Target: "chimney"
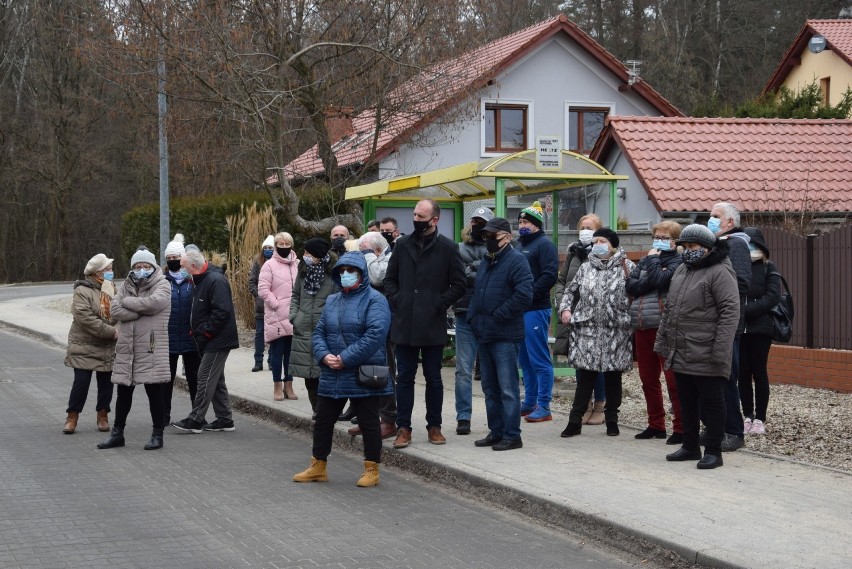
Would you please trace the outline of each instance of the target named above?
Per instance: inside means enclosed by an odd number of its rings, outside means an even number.
[[[350,107],[333,107],[325,110],[325,124],[332,145],[347,136],[353,134],[353,123],[352,119],[353,109]]]

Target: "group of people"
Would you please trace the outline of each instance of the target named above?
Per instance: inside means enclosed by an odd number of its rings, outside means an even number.
[[[736,207],[723,202],[712,209],[708,226],[663,221],[653,227],[651,250],[635,265],[619,246],[619,235],[591,213],[578,222],[579,240],[570,245],[561,271],[555,245],[545,236],[543,208],[536,202],[519,213],[517,239],[509,222],[482,206],[473,212],[459,244],[439,233],[440,205],[426,198],[413,208],[413,234],[401,235],[393,217],[370,223],[361,238],[351,240],[347,227],[335,226],[327,239],[306,240],[299,256],[287,231],[267,237],[250,272],[249,288],[256,301],[255,372],[262,370],[266,344],[275,400],[297,399],[292,378],[304,378],[314,418],[312,458],[308,468],[292,477],[296,482],[325,481],[335,421],[350,418],[358,424],[348,432],[364,437],[365,468],[357,486],[378,485],[382,438],[392,438],[397,450],[413,444],[414,379],[420,364],[425,381],[426,435],[430,444],[445,445],[441,369],[450,309],[455,317],[457,435],[470,434],[474,369],[478,364],[489,432],[473,444],[499,451],[522,448],[521,424],[550,422],[554,371],[548,342],[552,309],[558,308],[557,348],[576,370],[577,388],[563,437],[580,435],[583,424],[606,423],[606,434],[617,437],[623,373],[633,367],[634,348],[648,413],[648,425],[636,439],[662,439],[681,448],[665,457],[671,461],[697,460],[700,469],[722,466],[722,451],[739,449],[745,432],[763,433],[769,392],[766,368],[772,331],[768,311],[779,299],[777,272],[758,228],[741,229]],[[117,289],[112,282],[112,260],[99,253],[87,263],[84,279],[76,283],[67,364],[76,370],[64,432],[73,433],[94,371],[98,379],[97,427],[111,434],[98,448],[120,447],[135,384],[145,385],[154,429],[146,449],[162,448],[164,426],[170,423],[171,396],[178,358],[182,358],[193,407],[187,418],[172,424],[185,432],[235,430],[223,371],[228,352],[238,346],[231,291],[221,269],[207,262],[200,251],[177,237],[166,249],[167,272],[160,269],[152,253],[142,246],[131,258],[131,272]],[[669,437],[660,373],[664,376],[675,421]],[[113,428],[107,423],[113,383],[119,384]],[[207,425],[204,415],[212,403],[217,420]]]

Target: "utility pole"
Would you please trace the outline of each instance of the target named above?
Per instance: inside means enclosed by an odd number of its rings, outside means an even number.
[[[158,60],[157,64],[158,84],[158,126],[159,148],[159,182],[160,204],[160,260],[161,266],[165,266],[165,248],[170,240],[169,213],[170,208],[169,199],[169,170],[168,147],[166,131],[167,102],[166,91],[166,80],[165,43],[161,31],[158,43]]]

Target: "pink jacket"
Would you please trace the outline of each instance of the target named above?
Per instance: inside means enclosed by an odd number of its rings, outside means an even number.
[[[299,260],[293,250],[286,259],[281,257],[276,251],[270,260],[261,267],[258,283],[258,295],[264,302],[264,338],[267,343],[284,336],[293,336],[293,327],[289,319],[290,303],[294,284],[297,276]]]

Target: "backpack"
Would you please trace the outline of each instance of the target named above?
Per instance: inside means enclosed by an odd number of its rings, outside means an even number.
[[[777,272],[772,272],[768,275],[778,275],[783,285],[783,290],[780,301],[775,306],[770,309],[769,314],[772,319],[773,327],[772,340],[775,342],[780,342],[784,343],[789,342],[792,336],[792,323],[794,316],[794,308],[792,296],[788,284],[782,275]]]

